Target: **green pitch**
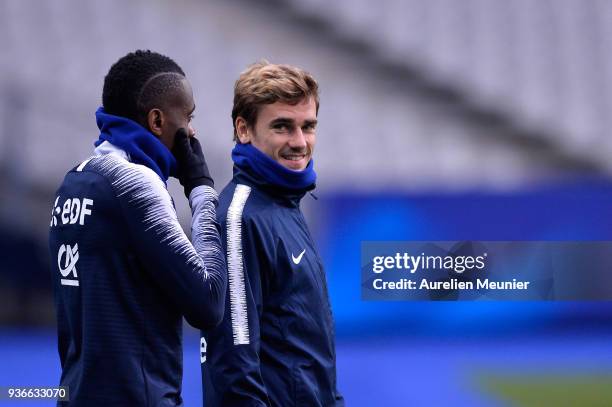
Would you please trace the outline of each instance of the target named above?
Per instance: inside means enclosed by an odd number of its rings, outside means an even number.
[[[511,406],[524,407],[545,407],[549,406],[562,407],[568,406],[591,407],[612,407],[612,374],[590,375],[572,375],[568,374],[540,375],[494,375],[480,376],[478,381],[483,389],[505,401]]]

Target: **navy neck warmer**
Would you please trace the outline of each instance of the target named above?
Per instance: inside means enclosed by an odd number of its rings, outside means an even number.
[[[283,166],[264,153],[259,150],[251,144],[245,144],[237,143],[232,151],[232,158],[234,162],[239,168],[249,171],[263,180],[270,185],[296,191],[303,190],[312,189],[316,181],[316,174],[314,170],[313,160],[311,159],[306,168],[301,171],[297,171],[291,170]]]
[[[103,141],[107,141],[115,146],[124,150],[129,155],[131,162],[144,165],[157,173],[165,183],[169,177],[177,175],[177,162],[173,155],[163,143],[149,131],[136,122],[124,117],[117,116],[106,113],[101,106],[96,112],[96,119],[97,125],[100,130],[99,138],[94,144],[97,148]]]

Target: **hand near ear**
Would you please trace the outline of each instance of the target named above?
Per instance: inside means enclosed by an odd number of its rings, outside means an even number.
[[[195,137],[189,137],[185,128],[180,128],[175,135],[174,145],[172,152],[177,160],[178,166],[178,179],[183,186],[185,194],[188,199],[192,190],[198,186],[205,185],[210,187],[214,187],[214,182],[209,172],[200,143]]]

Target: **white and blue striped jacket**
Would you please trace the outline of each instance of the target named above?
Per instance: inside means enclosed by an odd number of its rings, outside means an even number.
[[[70,406],[182,406],[181,390],[182,370],[182,317],[197,328],[212,328],[222,320],[227,282],[227,272],[216,221],[217,193],[207,186],[196,187],[189,198],[192,211],[192,245],[179,224],[173,203],[164,183],[155,172],[145,166],[131,163],[125,152],[105,142],[97,150],[97,154],[68,172],[57,193],[51,219],[49,241],[58,325],[58,348],[62,365],[61,385],[69,387]]]

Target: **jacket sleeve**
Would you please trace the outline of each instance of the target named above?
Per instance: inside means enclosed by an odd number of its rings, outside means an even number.
[[[225,303],[226,317],[217,328],[202,333],[201,345],[205,354],[201,358],[205,406],[266,406],[270,405],[266,387],[263,381],[260,366],[260,327],[262,312],[262,278],[270,256],[262,247],[256,223],[243,219],[239,222],[232,218],[230,209],[228,219],[220,221],[222,228],[222,235],[226,250],[229,276],[229,287]]]
[[[201,329],[210,328],[217,325],[223,319],[225,293],[227,284],[227,273],[216,220],[217,193],[212,188],[205,186],[195,188],[190,194],[190,204],[192,212],[191,230],[193,245],[189,240],[181,228],[170,196],[161,180],[145,172],[130,168],[118,175],[113,185],[121,206],[137,256],[151,276],[177,306],[190,324]]]

